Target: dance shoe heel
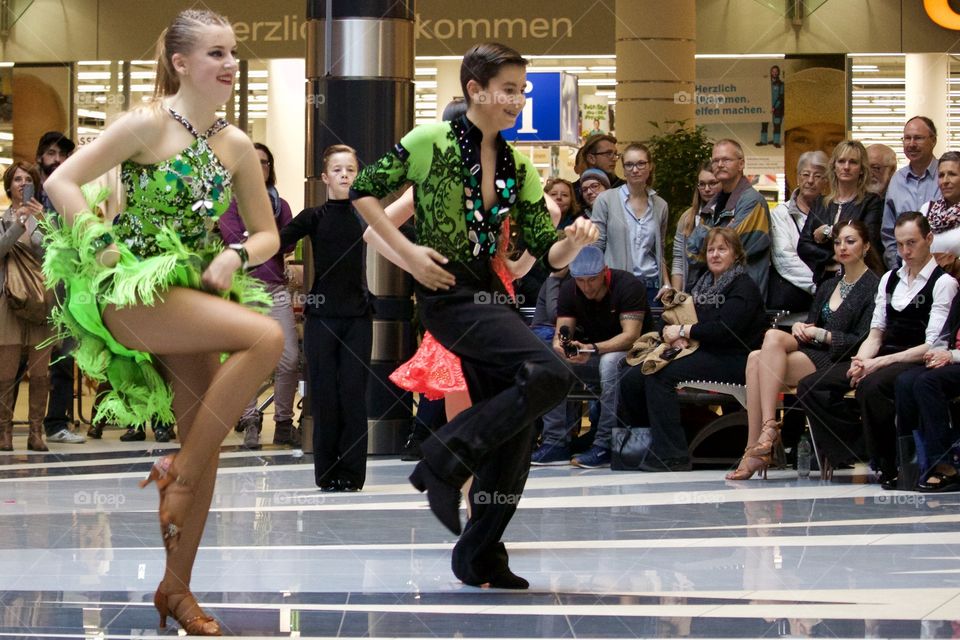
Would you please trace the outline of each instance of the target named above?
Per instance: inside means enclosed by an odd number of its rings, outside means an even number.
[[[460,535],[462,531],[459,513],[460,493],[459,488],[451,486],[434,474],[425,461],[420,461],[409,478],[412,485],[420,492],[426,492],[430,509],[442,524],[455,535]]]
[[[166,629],[166,621],[168,616],[174,617],[180,625],[181,629],[191,636],[221,636],[222,632],[219,622],[206,614],[189,591],[182,594],[170,594],[164,593],[159,586],[154,597],[154,604],[160,616],[159,629]],[[178,603],[171,609],[169,602],[171,595],[183,595]]]

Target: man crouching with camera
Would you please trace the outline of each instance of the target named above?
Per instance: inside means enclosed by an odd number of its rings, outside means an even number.
[[[545,415],[541,446],[534,452],[531,463],[538,466],[568,464],[586,468],[607,467],[610,463],[610,441],[613,428],[616,424],[621,363],[629,349],[650,323],[646,291],[643,281],[629,272],[605,267],[603,251],[593,246],[584,247],[570,265],[571,279],[561,285],[558,300],[556,333],[553,340],[554,351],[568,364],[577,380],[593,387],[600,384],[600,416],[592,448],[572,458],[569,446],[570,434],[566,419],[566,406],[562,403]]]

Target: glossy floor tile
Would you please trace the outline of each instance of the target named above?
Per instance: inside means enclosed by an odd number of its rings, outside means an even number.
[[[193,578],[193,590],[230,635],[283,637],[523,638],[756,637],[959,637],[960,622],[960,495],[935,496],[882,491],[858,470],[840,472],[832,483],[797,479],[794,471],[772,471],[769,481],[724,482],[721,471],[652,474],[559,468],[533,469],[520,508],[505,536],[513,570],[531,581],[528,593],[478,589],[459,584],[448,569],[453,538],[432,517],[423,498],[405,481],[413,463],[371,458],[365,491],[352,494],[324,494],[313,487],[312,460],[278,448],[253,453],[225,446],[215,497]],[[156,521],[156,490],[136,487],[161,449],[97,443],[81,447],[60,446],[46,455],[0,454],[0,637],[110,638],[177,634],[175,628],[159,634],[151,595],[161,575],[164,555]]]

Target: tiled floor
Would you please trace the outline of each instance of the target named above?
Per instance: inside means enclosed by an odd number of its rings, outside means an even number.
[[[392,459],[371,459],[366,489],[360,494],[321,494],[313,487],[311,457],[294,458],[289,450],[239,451],[233,435],[224,451],[215,500],[194,575],[193,590],[231,635],[321,637],[496,638],[611,637],[954,637],[960,628],[960,574],[960,497],[881,492],[858,471],[840,472],[833,483],[797,479],[793,471],[772,471],[768,482],[726,483],[720,471],[650,474],[551,467],[533,470],[524,498],[506,536],[513,570],[531,580],[531,590],[523,593],[475,589],[456,582],[448,567],[452,541],[405,479],[413,465]],[[148,451],[150,443],[121,444],[110,431],[104,440],[78,445],[52,445],[50,455],[17,453],[0,457],[0,637],[123,637],[156,635],[157,617],[150,599],[163,567],[163,552],[156,523],[156,491],[136,488],[158,451]]]

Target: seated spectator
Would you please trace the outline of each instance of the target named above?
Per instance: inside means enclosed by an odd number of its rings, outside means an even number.
[[[821,463],[828,469],[852,457],[849,447],[863,433],[868,454],[880,475],[879,480],[883,488],[895,488],[897,476],[896,441],[894,392],[896,377],[923,360],[924,355],[939,339],[958,286],[958,282],[939,267],[929,251],[934,237],[927,221],[919,212],[906,212],[897,220],[894,230],[899,254],[904,264],[901,268],[886,272],[879,282],[870,332],[849,364],[843,361],[801,379],[798,385],[798,398],[807,413],[816,442],[833,442],[847,450],[829,447],[819,452],[828,458]],[[851,388],[855,389],[862,423],[844,406],[843,397]]]
[[[797,249],[800,233],[811,210],[819,206],[826,181],[828,158],[821,150],[803,152],[798,161],[797,173],[799,185],[788,202],[780,204],[771,211],[771,232],[773,245],[770,284],[767,299],[767,308],[795,312],[808,310],[815,288],[812,271],[798,255]]]
[[[769,210],[765,199],[743,175],[745,164],[742,147],[736,140],[723,139],[713,144],[712,163],[715,177],[721,182],[721,189],[710,204],[714,215],[702,218],[702,224],[694,229],[687,242],[688,260],[695,265],[698,279],[704,273],[705,239],[709,229],[716,227],[729,227],[737,232],[746,257],[745,270],[759,287],[763,301],[765,300],[768,286],[771,247]]]
[[[737,469],[726,476],[727,480],[746,480],[758,472],[764,477],[780,438],[781,423],[776,419],[779,394],[786,388],[794,387],[801,378],[839,362],[848,363],[869,332],[877,287],[882,269],[882,251],[869,245],[867,230],[861,221],[841,223],[834,237],[835,260],[843,266],[843,274],[823,283],[809,311],[806,321],[794,323],[791,333],[773,329],[767,331],[761,349],[749,354],[746,371],[748,426],[747,447]],[[820,449],[836,450],[833,444],[817,440]],[[801,176],[801,185],[809,181]]]
[[[620,363],[627,351],[641,334],[648,310],[643,283],[629,272],[605,267],[603,253],[592,245],[583,249],[570,265],[570,278],[560,288],[557,309],[557,330],[553,338],[553,349],[571,368],[573,375],[582,380],[599,381],[601,392],[599,422],[592,449],[572,459],[568,445],[570,434],[566,426],[566,403],[562,403],[545,415],[542,445],[532,456],[532,464],[540,465],[569,463],[586,468],[609,466],[612,429],[617,420]]]
[[[954,299],[939,342],[923,355],[923,363],[899,375],[896,380],[895,397],[898,434],[902,436],[912,431],[918,443],[918,459],[921,469],[917,490],[924,492],[960,492],[960,452],[954,444],[957,438],[951,426],[950,403],[960,392],[960,349],[958,343],[960,328],[960,295]]]
[[[548,179],[544,186],[544,192],[558,207],[560,211],[560,219],[556,226],[558,229],[562,229],[571,224],[576,218],[581,216],[582,212],[580,207],[574,196],[574,189],[572,183],[562,178],[554,177]]]
[[[669,213],[667,204],[651,187],[654,175],[654,163],[646,146],[639,144],[630,144],[622,155],[623,166],[627,181],[625,185],[605,192],[596,200],[590,217],[601,234],[595,246],[603,250],[607,266],[632,273],[644,282],[649,304],[653,307],[661,291],[668,286],[669,280],[664,256]]]
[[[589,136],[583,145],[576,154],[574,170],[581,177],[586,170],[593,168],[599,169],[607,176],[610,188],[615,188],[625,183],[616,173],[616,162],[619,157],[617,150],[617,138],[607,134]],[[582,180],[578,179],[574,184],[575,191],[577,199],[581,206],[585,207],[586,203],[582,194]]]
[[[713,165],[711,160],[707,160],[701,165],[691,207],[682,214],[678,221],[673,246],[673,257],[670,276],[671,286],[678,291],[687,291],[689,286],[693,285],[697,278],[698,273],[691,273],[691,265],[687,258],[686,251],[687,240],[695,228],[701,224],[702,219],[712,217],[712,209],[710,203],[720,190],[721,186],[713,172]]]
[[[925,203],[919,211],[927,217],[934,239],[931,248],[931,253],[947,253],[960,257],[960,152],[946,152],[940,159],[937,171],[941,198]]]
[[[707,380],[737,384],[744,384],[744,371],[749,351],[759,346],[766,324],[763,300],[757,285],[746,272],[746,256],[736,231],[729,228],[711,228],[704,239],[704,257],[708,270],[691,289],[698,319],[694,325],[669,325],[662,328],[663,341],[678,349],[691,346],[691,340],[699,343],[698,349],[684,357],[677,358],[651,375],[645,375],[639,365],[631,368],[622,376],[620,394],[627,421],[633,426],[651,428],[652,446],[640,469],[647,471],[688,470],[690,466],[687,441],[681,421],[676,385],[683,380]]]
[[[812,271],[814,283],[818,285],[825,280],[834,277],[841,267],[833,259],[833,226],[847,220],[862,220],[869,231],[871,246],[876,247],[882,243],[880,232],[883,210],[883,202],[877,194],[867,191],[869,176],[867,152],[861,142],[847,139],[834,148],[827,171],[830,190],[820,205],[811,211],[800,234],[797,250],[800,257]]]
[[[610,188],[610,180],[608,176],[603,170],[592,168],[584,171],[580,176],[580,180],[582,200],[582,210],[584,215],[590,217],[593,205],[599,195]]]

